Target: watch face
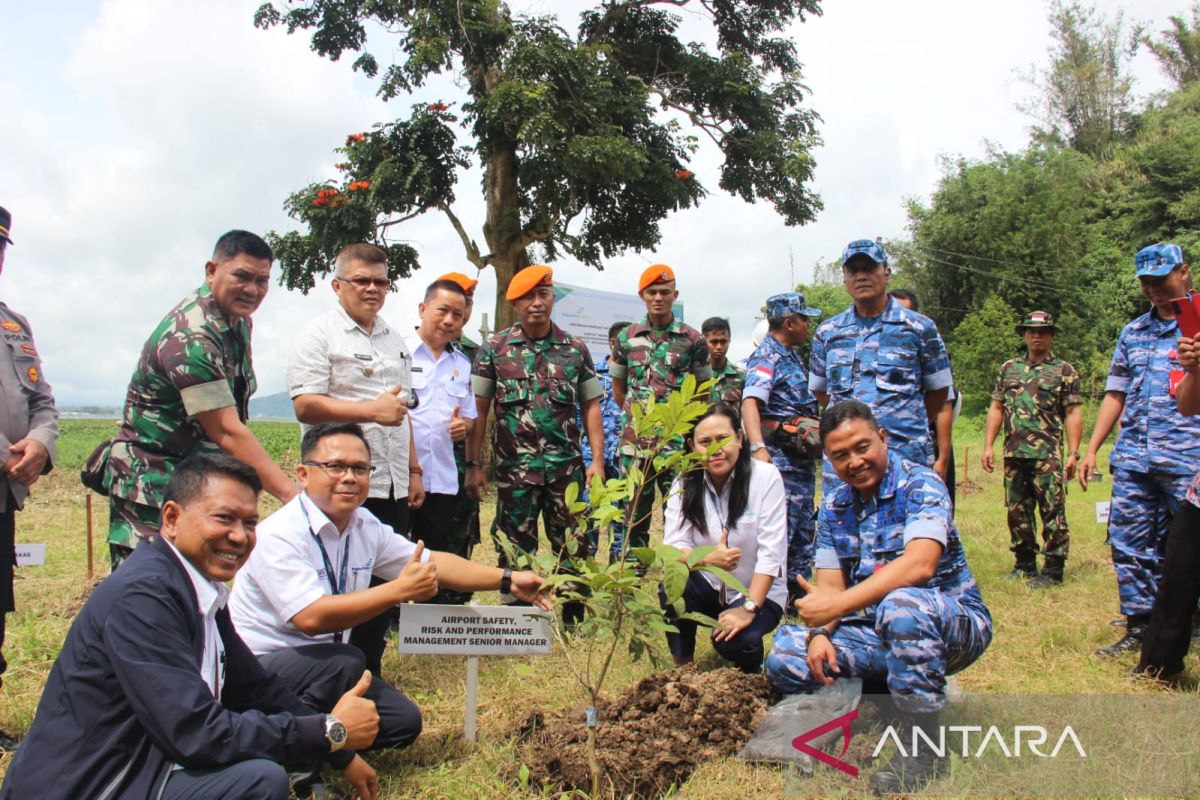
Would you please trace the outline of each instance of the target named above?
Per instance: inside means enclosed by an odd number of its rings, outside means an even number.
[[[346,740],[348,735],[347,728],[339,721],[333,718],[327,726],[327,735],[331,741],[337,744],[343,744]]]

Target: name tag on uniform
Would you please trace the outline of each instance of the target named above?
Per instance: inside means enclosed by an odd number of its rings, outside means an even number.
[[[1171,370],[1169,373],[1169,393],[1171,397],[1176,397],[1177,389],[1186,374],[1186,372],[1182,370]]]

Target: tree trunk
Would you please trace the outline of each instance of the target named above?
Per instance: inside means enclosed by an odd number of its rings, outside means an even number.
[[[505,141],[491,148],[487,160],[485,182],[486,217],[484,232],[491,256],[490,262],[496,274],[497,288],[494,330],[503,330],[515,322],[512,308],[505,294],[513,275],[529,263],[523,244],[523,233],[520,218],[516,145],[515,141]]]

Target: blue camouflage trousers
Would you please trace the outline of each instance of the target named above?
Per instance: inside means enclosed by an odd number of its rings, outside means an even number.
[[[979,605],[963,603],[937,590],[903,587],[891,592],[877,605],[874,624],[849,622],[838,627],[831,638],[840,672],[834,676],[885,680],[897,709],[909,713],[940,711],[945,705],[946,676],[961,671],[978,659],[992,641],[992,622],[987,609]],[[769,680],[781,693],[792,694],[815,691],[823,685],[811,675],[807,662],[806,626],[785,624],[777,629],[772,650],[763,667]]]
[[[797,593],[796,576],[803,575],[806,580],[811,578],[815,544],[815,527],[814,506],[816,462],[809,460],[793,462],[780,470],[786,494],[788,529],[787,552],[787,574],[789,595]],[[780,467],[780,459],[776,458],[773,463]]]
[[[1114,468],[1107,541],[1111,548],[1113,564],[1116,573],[1121,615],[1128,616],[1150,614],[1161,576],[1167,536],[1171,522],[1187,492],[1193,476],[1158,472],[1137,472],[1121,468]]]

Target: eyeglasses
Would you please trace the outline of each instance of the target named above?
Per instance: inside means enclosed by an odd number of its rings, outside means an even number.
[[[342,281],[350,283],[360,290],[364,290],[370,287],[373,287],[385,291],[390,287],[390,280],[383,278],[374,279],[363,277],[347,278],[334,276],[336,280]]]
[[[332,479],[341,479],[348,471],[356,478],[364,478],[372,474],[376,469],[375,465],[365,464],[348,464],[337,462],[302,461],[301,463],[307,466],[315,466],[320,468]]]

